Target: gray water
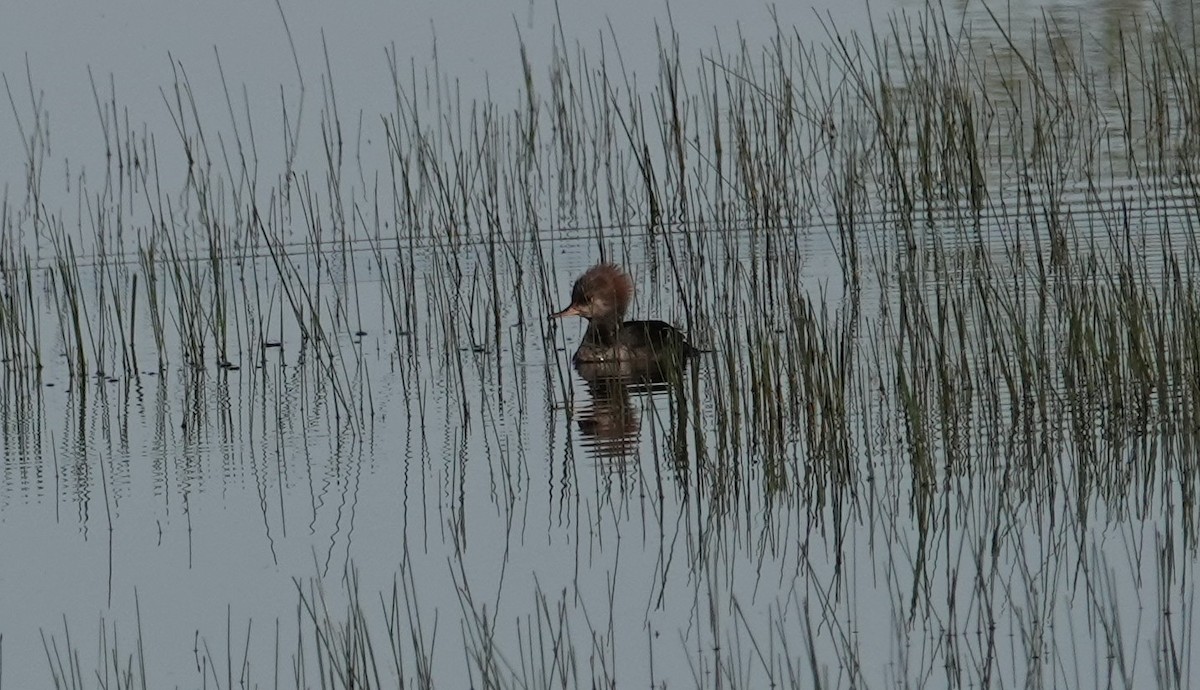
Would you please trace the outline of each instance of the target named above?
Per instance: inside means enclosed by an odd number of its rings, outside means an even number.
[[[946,446],[922,450],[889,353],[900,318],[897,274],[910,269],[932,295],[942,273],[900,264],[898,250],[865,241],[863,283],[853,287],[842,267],[831,203],[786,228],[672,220],[657,228],[606,225],[623,211],[575,209],[547,182],[538,226],[452,232],[450,224],[401,233],[390,210],[374,214],[389,155],[382,121],[396,108],[387,54],[417,75],[433,69],[461,100],[519,107],[521,38],[541,85],[560,21],[553,7],[528,3],[486,10],[433,3],[424,8],[229,7],[21,9],[0,28],[0,63],[16,104],[1,130],[8,209],[4,244],[32,257],[42,371],[3,370],[0,599],[0,683],[9,687],[52,687],[55,669],[98,688],[128,668],[149,687],[318,686],[312,627],[298,597],[320,584],[333,622],[345,621],[348,592],[359,593],[385,687],[417,681],[421,647],[436,685],[797,686],[1184,685],[1192,679],[1195,447],[1167,428],[1170,412],[1126,436],[1122,427],[1071,429],[1065,393],[1041,406],[979,392],[957,422],[931,421]],[[132,368],[121,362],[119,331],[94,318],[88,376],[70,375],[71,331],[58,299],[51,215],[74,220],[87,314],[130,295],[151,205],[137,188],[106,196],[104,118],[112,84],[120,126],[157,149],[163,189],[181,190],[189,173],[179,140],[207,140],[223,200],[252,185],[219,168],[251,130],[260,146],[253,197],[280,183],[287,158],[280,102],[300,121],[288,201],[278,203],[278,244],[254,243],[240,211],[228,210],[230,258],[199,272],[204,309],[217,283],[241,306],[228,330],[225,368],[209,321],[202,363],[181,355],[183,312],[164,271],[168,364],[158,367],[142,278]],[[1082,180],[990,208],[981,227],[963,224],[960,205],[932,208],[918,240],[970,266],[977,245],[998,259],[1012,252],[1033,209],[1064,198],[1076,240],[1106,258],[1121,254],[1111,215],[1126,208],[1156,282],[1176,255],[1187,261],[1195,203],[1180,180],[1126,169],[1114,162],[1099,196]],[[573,279],[604,256],[627,267],[639,294],[634,313],[677,323],[707,349],[674,386],[589,386],[569,364],[583,324],[548,325],[544,315],[566,304]],[[677,30],[687,61],[719,44],[768,45],[777,30],[768,8],[645,6],[560,7],[568,55],[620,45],[627,72],[649,88],[658,77],[654,22]],[[1129,15],[1152,15],[1141,3],[1057,3],[1046,7],[1096,57]],[[321,188],[329,83],[346,133],[344,185],[357,212],[339,216],[331,199],[302,191],[306,173]],[[815,17],[831,15],[839,31],[870,31],[865,7],[777,7],[778,23],[814,46],[833,44]],[[839,413],[797,365],[831,350],[851,362],[837,434],[821,426]],[[24,201],[31,116],[46,112],[48,132],[41,211]],[[183,73],[204,110],[182,138],[170,116]],[[313,297],[328,337],[308,339],[289,302],[297,285]],[[977,2],[943,8],[982,45],[997,40]],[[809,357],[791,358],[803,320],[784,294],[814,308],[810,321],[824,336]],[[862,223],[887,237],[894,218],[884,189]],[[1006,5],[1014,36],[1043,18],[1042,4]],[[393,670],[385,609],[398,601],[400,671]],[[165,216],[195,220],[199,203],[181,191]],[[129,213],[122,230],[95,227],[96,207]],[[313,239],[304,202],[320,198],[319,227],[349,226]],[[1018,161],[1001,155],[992,181],[1021,177]],[[200,229],[181,253],[206,266]],[[1086,456],[1107,469],[1100,481],[1080,470]],[[1189,16],[1178,3],[1164,8],[1163,25]],[[916,383],[914,398],[935,397],[934,380]],[[877,30],[895,7],[871,7]]]

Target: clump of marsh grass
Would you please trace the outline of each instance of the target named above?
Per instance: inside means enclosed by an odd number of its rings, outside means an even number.
[[[438,630],[437,616],[431,623],[423,615],[411,570],[402,566],[391,592],[381,593],[377,603],[363,599],[357,571],[348,568],[336,594],[330,594],[319,580],[306,583],[296,579],[297,605],[293,624],[278,620],[264,629],[247,620],[243,633],[235,632],[233,611],[227,608],[225,630],[216,639],[196,630],[192,644],[193,668],[171,670],[171,683],[190,677],[204,686],[249,687],[266,684],[278,687],[342,689],[397,686],[434,687],[433,652]],[[132,642],[120,635],[117,626],[101,620],[96,640],[98,655],[95,670],[84,666],[88,663],[64,616],[61,632],[42,631],[42,641],[54,687],[81,690],[92,687],[129,689],[156,687],[162,679],[153,659],[163,652],[161,637],[147,641],[143,631],[139,601],[135,596],[135,625]]]

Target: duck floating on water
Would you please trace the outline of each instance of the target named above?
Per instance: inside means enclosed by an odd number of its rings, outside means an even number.
[[[549,316],[553,319],[579,315],[588,320],[588,327],[573,360],[577,367],[595,364],[620,365],[616,374],[653,369],[661,370],[669,365],[681,365],[689,358],[703,352],[689,343],[682,332],[670,324],[659,320],[623,320],[634,293],[632,279],[614,263],[601,263],[589,269],[575,281],[569,306]]]

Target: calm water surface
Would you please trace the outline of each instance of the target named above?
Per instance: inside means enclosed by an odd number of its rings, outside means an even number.
[[[509,227],[500,247],[481,233],[459,243],[381,233],[369,210],[388,154],[379,115],[396,108],[385,50],[413,74],[432,70],[463,99],[514,108],[521,83],[518,35],[541,84],[559,19],[554,7],[528,3],[480,11],[434,3],[420,8],[287,9],[295,60],[277,7],[83,7],[66,17],[22,10],[0,30],[0,63],[16,104],[1,131],[8,205],[4,245],[30,252],[36,271],[43,372],[4,371],[1,422],[4,480],[0,485],[0,628],[4,687],[51,687],[53,668],[94,687],[143,656],[148,687],[316,686],[313,634],[297,593],[324,589],[330,621],[345,621],[348,591],[357,590],[372,628],[384,687],[396,686],[383,609],[398,601],[404,681],[418,677],[414,643],[426,651],[439,687],[481,686],[483,657],[512,685],[725,686],[859,685],[1189,685],[1194,641],[1190,577],[1195,565],[1194,450],[1150,422],[1139,436],[1070,427],[1062,382],[1051,383],[1056,402],[1026,405],[1018,392],[973,397],[956,423],[932,423],[939,445],[923,449],[910,407],[936,389],[931,378],[906,400],[897,381],[920,345],[889,355],[902,319],[900,279],[844,281],[831,210],[768,242],[753,220],[734,228],[669,223],[655,232],[587,224],[588,214],[557,207],[536,214],[559,221],[535,233]],[[322,179],[321,108],[329,72],[346,132],[347,185],[355,189],[351,239],[306,237],[304,217],[337,215],[293,200],[294,233],[278,246],[238,244],[222,278],[258,318],[229,327],[226,368],[209,339],[200,370],[179,355],[183,313],[167,314],[169,365],[159,371],[141,282],[136,375],[126,375],[114,353],[103,376],[70,376],[71,331],[49,272],[58,250],[24,194],[31,111],[49,113],[43,205],[77,219],[87,304],[127,296],[145,220],[100,232],[88,221],[103,205],[106,103],[115,92],[117,123],[157,146],[163,179],[188,180],[171,113],[179,82],[203,93],[191,137],[228,154],[237,136],[261,140],[264,188],[284,175],[280,101],[305,113],[292,179]],[[603,257],[625,264],[637,287],[636,317],[672,320],[709,349],[674,385],[588,383],[569,364],[584,324],[547,324],[545,315],[566,303],[574,277]],[[1096,237],[1098,257],[1121,254],[1104,214],[1122,203],[1156,282],[1189,240],[1196,204],[1175,177],[1151,195],[1115,157],[1102,195],[1071,179],[1065,198],[1077,237]],[[668,23],[663,7],[561,7],[568,56],[616,35],[632,73],[656,81],[654,22]],[[1001,257],[1014,250],[1014,224],[1055,193],[1044,188],[965,231],[956,204],[930,208],[922,235],[969,268],[979,245]],[[1008,3],[1014,35],[1050,15],[1072,25],[1063,38],[1110,33],[1129,18],[1195,23],[1184,4],[1166,4],[1157,20],[1143,3]],[[686,53],[734,44],[767,45],[776,31],[768,8],[670,7]],[[780,353],[798,347],[795,312],[774,301],[786,294],[808,306],[823,338],[811,346],[850,364],[839,408]],[[778,22],[819,47],[830,45],[816,15],[847,31],[869,31],[865,7],[777,7]],[[980,3],[947,3],[945,13],[981,44],[998,40]],[[294,300],[312,299],[336,332],[320,342],[291,313]],[[884,276],[902,271],[890,249],[868,243],[863,266]],[[862,209],[868,227],[889,228],[887,201]],[[304,629],[307,676],[296,681],[297,629]],[[299,298],[277,274],[281,254],[290,274],[309,291]],[[92,345],[121,339],[96,319]],[[1000,156],[996,178],[1021,175],[1013,159]],[[126,189],[129,211],[145,214],[145,199]],[[932,267],[917,292],[942,288]],[[987,327],[988,316],[973,313],[964,332]],[[169,216],[194,210],[180,193]],[[251,185],[233,175],[219,194]],[[107,255],[90,237],[117,238]],[[878,26],[895,6],[871,7]],[[550,649],[570,649],[568,659],[552,664]],[[836,436],[822,424],[840,414]]]

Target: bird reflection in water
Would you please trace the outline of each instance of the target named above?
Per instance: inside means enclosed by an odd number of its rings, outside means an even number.
[[[681,376],[686,363],[682,361],[673,372],[660,367],[646,368],[577,362],[574,367],[586,384],[590,400],[577,409],[576,421],[586,447],[599,458],[617,459],[636,455],[641,429],[641,412],[635,404],[635,398],[667,394],[682,384]]]

